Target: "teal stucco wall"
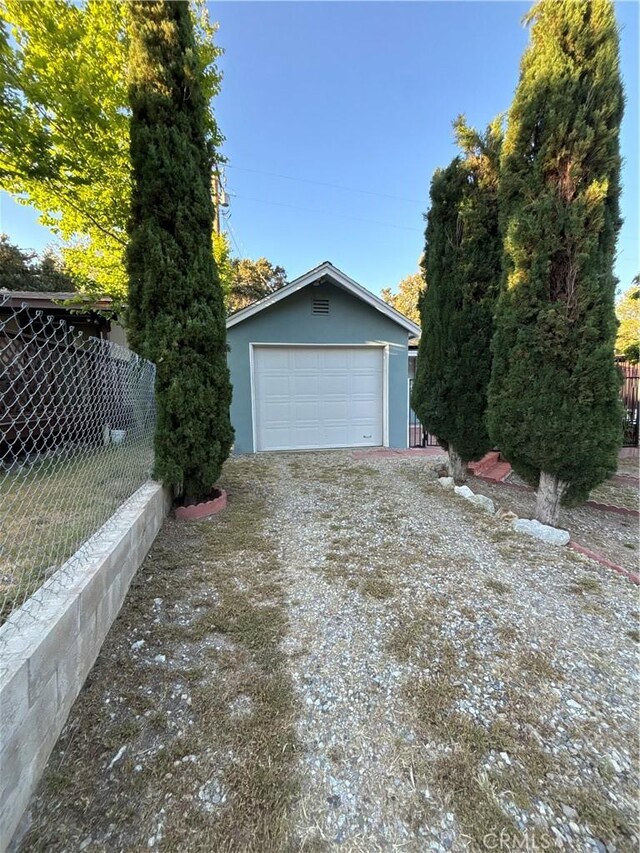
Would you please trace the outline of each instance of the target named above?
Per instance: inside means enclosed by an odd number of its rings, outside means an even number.
[[[390,448],[405,448],[407,444],[408,420],[408,331],[361,300],[342,289],[329,283],[310,285],[238,324],[228,329],[229,354],[228,359],[233,387],[231,418],[236,433],[234,453],[254,452],[253,439],[250,372],[250,344],[269,343],[298,344],[359,344],[376,343],[389,345],[388,388],[388,435]],[[313,298],[329,298],[331,310],[327,316],[312,314],[312,302]]]

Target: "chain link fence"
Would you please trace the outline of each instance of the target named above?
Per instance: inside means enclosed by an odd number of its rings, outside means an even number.
[[[84,544],[152,474],[155,419],[154,390],[155,366],[112,342],[83,334],[66,320],[24,305],[12,308],[7,295],[0,294],[0,624],[63,565],[69,566]]]

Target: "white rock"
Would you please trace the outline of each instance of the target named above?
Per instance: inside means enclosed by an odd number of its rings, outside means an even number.
[[[116,754],[112,759],[107,769],[111,770],[110,769],[122,758],[127,748],[126,744],[120,748]]]
[[[464,485],[462,486],[455,486],[454,489],[455,493],[462,497],[469,499],[474,496],[473,492],[468,486]]]
[[[565,546],[570,542],[570,535],[568,531],[543,524],[534,519],[517,519],[512,522],[512,528],[516,531],[537,538],[550,544]]]
[[[453,477],[438,477],[438,481],[441,486],[446,489],[450,489],[454,488],[455,482]]]
[[[198,791],[198,797],[202,803],[206,811],[212,813],[220,806],[226,802],[227,798],[227,794],[222,788],[218,780],[213,779],[203,784]]]
[[[492,514],[496,513],[495,512],[495,506],[493,501],[489,498],[481,494],[475,494],[467,498],[470,502]]]
[[[162,654],[159,654],[154,657],[154,661],[159,662],[157,663],[162,663],[166,662],[166,656]]]
[[[136,651],[142,648],[145,644],[145,640],[141,639],[131,644],[131,650]]]

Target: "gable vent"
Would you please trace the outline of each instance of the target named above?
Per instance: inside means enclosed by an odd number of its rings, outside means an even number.
[[[312,313],[318,315],[328,315],[329,311],[329,299],[324,298],[314,298],[312,302]]]

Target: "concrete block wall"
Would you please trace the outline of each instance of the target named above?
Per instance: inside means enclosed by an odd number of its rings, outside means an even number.
[[[132,579],[145,557],[163,522],[171,503],[168,491],[158,483],[150,482],[143,486],[89,542],[0,627],[0,852],[7,849],[76,698],[122,605]]]

